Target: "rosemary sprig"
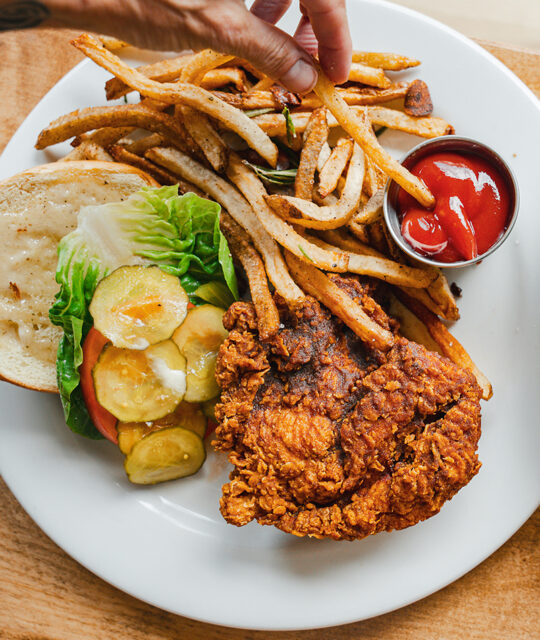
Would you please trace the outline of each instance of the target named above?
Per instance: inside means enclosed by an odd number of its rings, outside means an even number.
[[[279,170],[268,168],[253,164],[246,160],[242,161],[248,166],[264,181],[272,184],[281,185],[289,185],[294,183],[296,175],[297,169],[293,168],[284,170]]]
[[[283,109],[282,113],[285,118],[286,126],[286,130],[287,140],[290,145],[292,140],[296,133],[295,126],[291,115],[288,107],[286,105]]]

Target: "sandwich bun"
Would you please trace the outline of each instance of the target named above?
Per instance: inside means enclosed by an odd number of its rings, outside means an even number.
[[[58,392],[56,381],[56,352],[63,331],[50,323],[48,313],[58,289],[55,277],[58,244],[61,238],[77,226],[77,215],[81,207],[123,200],[143,186],[158,186],[153,178],[136,168],[127,165],[109,162],[75,161],[43,165],[23,172],[0,182],[0,235],[2,246],[2,259],[0,263],[0,379],[31,389],[50,392]]]

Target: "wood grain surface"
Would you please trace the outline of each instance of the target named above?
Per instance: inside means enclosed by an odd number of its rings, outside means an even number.
[[[275,633],[245,631],[209,625],[166,613],[133,598],[108,585],[72,560],[43,533],[23,510],[4,483],[0,479],[0,640],[65,640],[89,638],[97,640],[165,640],[174,639],[213,640],[261,640],[266,637],[281,640],[343,640],[347,639],[378,640],[521,640],[539,638],[538,605],[540,592],[539,511],[500,549],[487,560],[458,581],[426,599],[392,613],[359,623],[322,630]],[[29,112],[44,94],[81,58],[68,44],[70,33],[44,30],[0,34],[0,146],[1,150]],[[486,42],[485,47],[501,59],[540,95],[540,55]],[[501,504],[501,519],[505,513]]]

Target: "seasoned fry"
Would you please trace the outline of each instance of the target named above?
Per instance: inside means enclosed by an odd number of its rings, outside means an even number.
[[[445,319],[453,321],[458,320],[460,316],[458,308],[445,275],[437,268],[438,278],[432,282],[428,288],[428,293],[441,310],[440,315]]]
[[[411,116],[426,116],[431,114],[433,110],[433,105],[428,87],[426,83],[419,79],[417,79],[412,82],[407,91],[404,103],[404,112]]]
[[[315,173],[319,156],[323,145],[327,142],[328,134],[327,113],[325,108],[322,107],[315,110],[311,115],[304,136],[304,143],[300,157],[300,160],[295,179],[295,197],[310,201],[313,189]]]
[[[352,105],[349,109],[356,119],[366,113],[373,124],[399,130],[416,135],[428,138],[436,137],[453,133],[455,128],[443,119],[434,117],[414,118],[400,111],[383,107],[374,106],[360,107]],[[270,113],[254,117],[253,120],[270,136],[285,135],[286,129],[284,116],[280,113],[270,114]],[[300,133],[305,130],[310,114],[301,112],[291,114],[296,131]],[[328,114],[328,124],[331,129],[340,125],[333,115]]]
[[[364,64],[372,67],[395,71],[417,66],[420,64],[420,61],[415,59],[393,53],[373,52],[353,51],[351,61]]]
[[[408,339],[423,345],[430,350],[438,353],[444,355],[438,344],[434,341],[426,327],[417,316],[412,313],[403,303],[399,301],[395,295],[389,296],[389,306],[388,310],[391,316],[399,321],[400,325],[399,330],[399,334]]]
[[[84,140],[79,146],[75,147],[72,151],[59,161],[91,160],[106,161],[114,161],[114,159],[102,146],[91,140]]]
[[[275,81],[268,76],[263,76],[249,91],[250,94],[253,91],[266,91],[274,85]]]
[[[386,76],[383,69],[379,69],[364,65],[358,62],[353,62],[351,65],[351,69],[349,75],[349,81],[352,81],[381,88],[387,88],[392,84]]]
[[[247,91],[249,84],[244,71],[237,67],[220,67],[222,68],[213,69],[205,73],[201,79],[200,86],[208,90],[214,90],[229,84],[234,85],[238,91]]]
[[[75,137],[70,144],[75,147],[86,141],[90,141],[103,147],[107,148],[129,134],[134,130],[133,127],[107,127],[100,129],[98,129],[90,133],[85,133]]]
[[[195,108],[217,119],[240,136],[268,162],[273,168],[277,164],[278,150],[276,146],[253,121],[238,110],[217,99],[209,92],[199,87],[185,83],[159,83],[148,78],[128,66],[115,55],[101,47],[98,41],[86,33],[73,40],[74,45],[92,60],[112,73],[144,96],[175,104],[184,104]]]
[[[266,200],[276,212],[290,222],[309,228],[321,229],[336,228],[346,224],[357,208],[361,196],[364,167],[364,154],[358,145],[354,145],[353,153],[350,162],[344,189],[338,201],[333,205],[319,206],[312,202],[295,197],[276,195],[266,196]]]
[[[317,170],[320,174],[325,164],[328,160],[332,152],[332,150],[327,141],[322,145],[317,162]]]
[[[370,276],[379,279],[395,285],[421,289],[425,287],[436,277],[434,273],[428,270],[423,270],[418,268],[410,267],[381,256],[362,254],[346,251],[342,251],[348,261],[348,271],[361,275]],[[336,247],[328,244],[319,238],[310,236],[311,242],[321,248],[329,251],[336,250]]]
[[[340,272],[347,272],[348,258],[344,253],[339,251],[329,251],[319,248],[297,232],[294,228],[273,212],[265,200],[267,193],[262,183],[251,169],[247,167],[235,153],[230,153],[227,174],[229,178],[243,194],[250,204],[267,232],[280,244],[302,260],[308,261],[324,269]]]
[[[198,145],[214,170],[221,173],[226,168],[228,148],[223,140],[212,126],[206,115],[189,106],[177,105],[174,113],[181,118],[187,130],[190,135]]]
[[[206,72],[215,68],[232,60],[234,56],[223,54],[216,52],[211,49],[205,49],[191,56],[189,61],[184,65],[181,71],[180,76],[181,81],[188,82],[199,83]]]
[[[173,185],[178,184],[180,193],[194,192],[201,197],[206,197],[206,195],[192,183],[183,180],[147,159],[133,153],[120,145],[113,145],[110,149],[110,153],[116,161],[134,166],[146,172],[162,185]]]
[[[149,149],[158,146],[162,146],[166,144],[165,138],[160,134],[154,133],[143,137],[136,140],[132,140],[128,138],[123,138],[118,140],[118,144],[133,154],[142,155]]]
[[[348,138],[340,138],[331,153],[329,157],[319,172],[319,182],[317,190],[320,195],[323,199],[336,189],[338,181],[351,157],[354,145],[352,139]]]
[[[54,121],[39,134],[36,144],[36,149],[42,149],[88,131],[105,127],[137,127],[163,135],[183,148],[188,147],[186,133],[181,123],[166,114],[154,111],[138,104],[128,105],[95,107],[79,110],[61,117]]]
[[[101,43],[104,47],[110,51],[117,51],[121,49],[125,48],[129,46],[129,44],[123,41],[111,36],[105,35],[99,35],[98,38]]]
[[[219,202],[242,227],[247,231],[264,260],[267,271],[268,277],[276,289],[289,303],[294,304],[303,298],[303,294],[294,282],[290,276],[278,246],[267,232],[248,203],[231,184],[185,154],[173,148],[158,148],[147,151],[146,157],[196,185],[207,192],[209,196]]]
[[[285,252],[287,263],[294,278],[306,292],[316,298],[326,306],[348,326],[364,341],[378,348],[385,350],[390,348],[395,340],[393,334],[379,325],[367,315],[360,304],[356,302],[339,287],[325,274],[315,267],[300,260],[290,252]]]
[[[168,82],[177,79],[185,65],[187,64],[194,54],[189,54],[163,60],[155,63],[137,67],[137,71],[148,78],[160,82]],[[106,82],[105,87],[107,101],[120,98],[133,90],[132,88],[115,76]]]
[[[248,280],[252,300],[257,314],[258,328],[260,336],[263,340],[275,335],[279,329],[280,323],[280,317],[275,303],[269,289],[263,261],[253,246],[249,236],[224,209],[220,216],[220,226],[227,239],[232,255],[242,264]]]
[[[349,224],[349,226],[364,225],[372,223],[382,215],[382,209],[384,197],[384,188],[379,188],[374,194],[367,202],[367,203],[360,207],[355,214]]]
[[[368,156],[406,191],[423,205],[427,207],[433,206],[434,198],[423,182],[413,175],[386,152],[369,134],[366,124],[343,100],[335,90],[333,85],[319,67],[318,79],[315,87],[315,91],[343,128],[362,148]]]
[[[480,371],[464,348],[441,321],[421,303],[401,291],[397,291],[396,295],[401,302],[409,309],[424,323],[432,338],[439,346],[443,354],[456,364],[469,369],[475,376],[479,385],[482,390],[482,397],[487,401],[493,394],[492,385],[483,373]]]

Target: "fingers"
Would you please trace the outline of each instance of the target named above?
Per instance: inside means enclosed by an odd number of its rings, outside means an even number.
[[[318,42],[319,59],[322,67],[330,79],[335,83],[345,82],[348,78],[351,63],[352,45],[348,25],[345,4],[345,0],[301,0],[301,6],[304,14],[308,17]]]
[[[275,24],[285,13],[289,7],[292,0],[255,0],[249,11],[262,20],[271,24]]]
[[[205,12],[202,18],[205,23],[205,31],[212,34],[211,46],[218,50],[245,58],[270,77],[279,81],[292,92],[305,93],[312,89],[317,79],[317,74],[310,55],[289,35],[246,10],[242,4],[232,3],[222,0],[222,7],[227,7],[226,15],[221,12],[221,16],[215,9]]]
[[[293,38],[307,51],[313,56],[316,56],[318,52],[318,43],[312,27],[307,16],[302,16]]]

